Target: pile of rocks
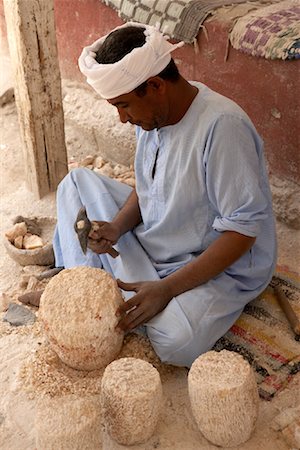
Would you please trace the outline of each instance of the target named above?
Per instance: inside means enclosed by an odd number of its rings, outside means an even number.
[[[135,187],[135,178],[133,166],[131,165],[128,167],[124,165],[120,164],[114,164],[105,160],[100,156],[87,155],[82,161],[77,161],[73,158],[70,159],[68,164],[69,170],[75,169],[81,167],[85,167],[97,173],[105,175],[112,178],[116,179],[121,182],[125,183],[131,186],[131,187]]]
[[[41,248],[45,245],[41,237],[41,230],[35,222],[24,218],[20,216],[13,221],[15,222],[14,226],[5,232],[6,237],[16,248],[21,249],[31,250]]]

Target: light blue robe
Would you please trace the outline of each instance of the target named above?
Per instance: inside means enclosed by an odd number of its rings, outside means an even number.
[[[245,305],[263,291],[271,279],[276,259],[275,225],[272,211],[271,200],[263,153],[263,144],[249,118],[235,103],[214,92],[201,83],[192,83],[200,89],[185,116],[177,124],[148,132],[137,128],[137,148],[135,162],[136,186],[143,222],[132,232],[126,233],[115,246],[121,255],[116,260],[107,255],[98,255],[89,250],[85,257],[82,253],[73,226],[78,210],[82,204],[86,206],[89,219],[111,221],[132,190],[128,186],[85,169],[74,170],[60,183],[57,196],[58,222],[54,242],[56,266],[72,267],[82,265],[102,267],[116,277],[126,282],[156,280],[164,277],[191,261],[208,247],[224,231],[229,230],[257,238],[253,247],[230,267],[207,283],[173,298],[164,310],[145,325],[145,330],[161,360],[177,365],[190,366],[197,356],[209,350],[214,344],[231,326],[240,315]],[[124,293],[126,300],[135,293]],[[153,177],[155,158],[156,169]]]

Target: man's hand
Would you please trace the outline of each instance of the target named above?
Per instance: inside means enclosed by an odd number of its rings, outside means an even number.
[[[94,252],[99,254],[106,253],[111,249],[112,245],[116,244],[121,235],[120,230],[118,226],[111,222],[97,221],[92,221],[92,228],[89,234],[88,247]]]
[[[91,250],[99,254],[108,253],[108,250],[115,244],[116,244],[120,237],[127,232],[134,229],[142,220],[139,207],[138,198],[135,189],[133,189],[124,205],[111,222],[99,221],[93,221],[91,222],[98,225],[98,230],[93,230],[89,233],[88,246]]]
[[[167,284],[163,280],[132,283],[125,283],[120,280],[117,280],[119,287],[126,291],[132,291],[136,292],[136,295],[126,302],[123,303],[118,309],[116,313],[121,319],[116,327],[124,331],[129,331],[147,322],[155,316],[165,308],[172,298],[170,291]]]

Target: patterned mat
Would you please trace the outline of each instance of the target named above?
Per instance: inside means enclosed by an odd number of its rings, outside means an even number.
[[[218,351],[224,349],[237,352],[247,359],[255,371],[260,397],[269,400],[290,381],[293,375],[300,371],[300,342],[295,340],[295,336],[272,290],[272,286],[276,281],[281,286],[294,310],[300,318],[300,275],[291,271],[286,266],[279,266],[270,286],[256,299],[248,304],[243,313],[230,330],[215,344],[214,349]]]
[[[246,0],[101,0],[102,2],[116,10],[121,18],[125,21],[132,21],[146,24],[155,25],[159,23],[160,29],[176,40],[182,40],[187,43],[192,43],[197,35],[202,24],[208,15],[218,8],[227,5],[244,4]],[[257,9],[263,4],[269,4],[273,2],[269,0],[247,0],[249,2],[255,2]]]
[[[287,60],[300,58],[300,4],[299,0],[287,0],[252,12],[237,20],[230,34],[230,42],[234,48],[255,56],[264,57],[268,59],[280,59]]]

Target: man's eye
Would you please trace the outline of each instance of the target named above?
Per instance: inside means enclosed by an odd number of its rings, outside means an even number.
[[[115,105],[118,110],[123,110],[128,108],[128,104],[123,104],[125,105],[121,104],[123,105]]]

